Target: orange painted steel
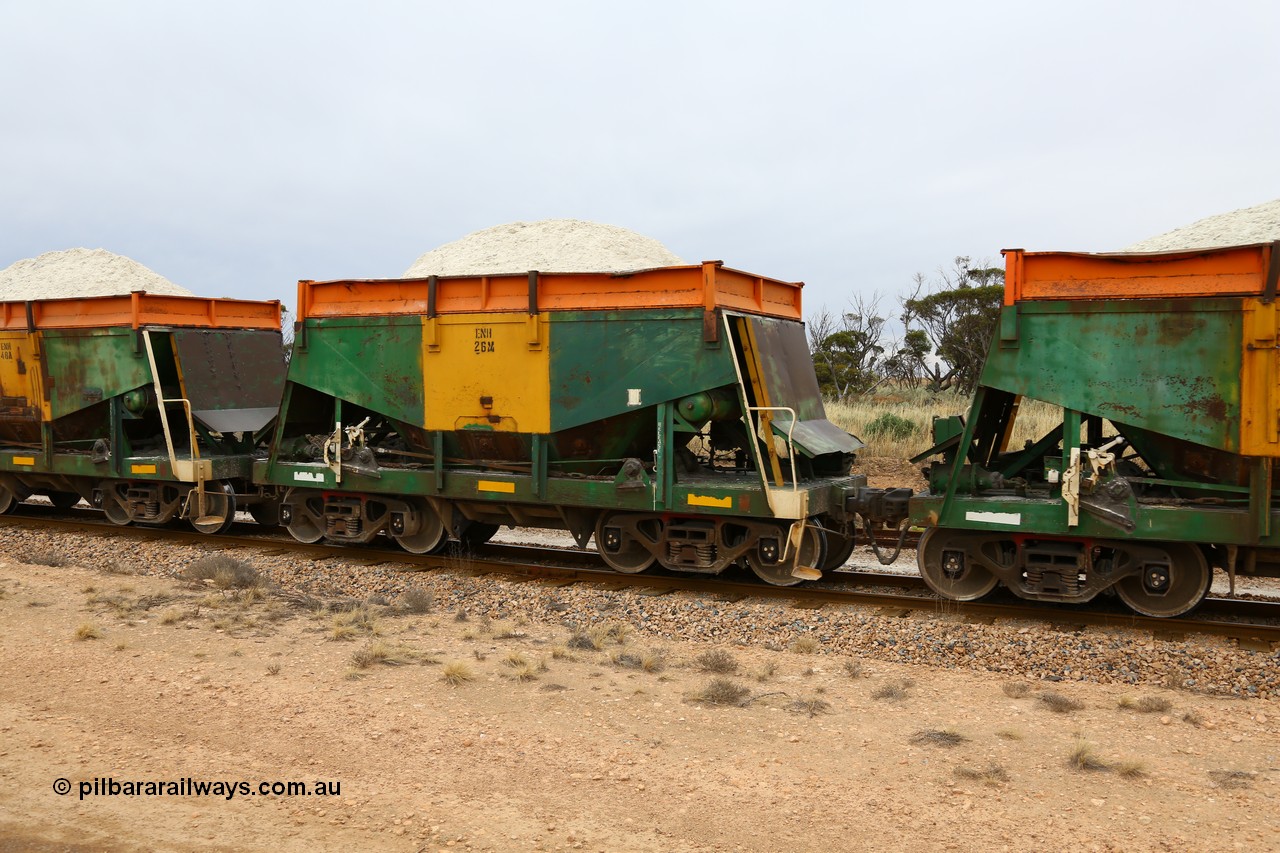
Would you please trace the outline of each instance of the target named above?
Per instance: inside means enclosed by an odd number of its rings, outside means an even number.
[[[627,273],[544,273],[537,275],[537,311],[678,308],[727,309],[800,320],[802,283],[780,281],[724,267],[718,260],[695,265],[657,268]],[[299,318],[393,315],[423,315],[428,313],[429,279],[393,279],[385,280],[299,281]],[[529,311],[529,273],[510,275],[437,278],[435,308],[438,314]]]
[[[1061,252],[1028,253],[1020,249],[1003,250],[1006,259],[1005,306],[1020,301],[1110,299],[1144,299],[1181,297],[1263,295],[1273,251],[1272,243],[1245,246],[1171,253],[1094,254]]]
[[[261,301],[150,294],[139,291],[125,295],[38,300],[23,302],[0,302],[0,329],[17,330],[126,326],[136,329],[144,325],[279,330],[281,321],[281,307],[278,300]]]

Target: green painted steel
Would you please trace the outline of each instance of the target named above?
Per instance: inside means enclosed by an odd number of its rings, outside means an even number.
[[[421,317],[395,317],[308,319],[296,341],[287,377],[290,382],[311,388],[335,398],[356,401],[363,407],[409,424],[422,426],[424,415],[422,351],[423,346]]]
[[[58,419],[151,383],[152,376],[141,341],[133,330],[122,328],[92,330],[50,330],[42,333],[45,390],[53,419]]]
[[[1040,400],[1209,447],[1235,453],[1239,445],[1242,321],[1240,299],[1209,299],[1024,302],[1004,309],[1006,318],[1016,312],[1016,323],[1006,319],[1003,326],[1016,326],[1016,338],[998,337],[990,351],[979,384]]]
[[[669,311],[551,312],[550,319],[551,424],[553,432],[623,416],[640,408],[737,383],[732,350],[720,341],[703,341],[702,311]]]

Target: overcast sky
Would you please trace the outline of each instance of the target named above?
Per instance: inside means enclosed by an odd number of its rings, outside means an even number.
[[[482,228],[519,219],[580,218],[615,224],[655,237],[690,262],[713,258],[759,274],[806,282],[806,305],[840,307],[854,293],[895,295],[958,255],[997,259],[1001,247],[1106,251],[1206,216],[1280,197],[1277,37],[1280,5],[1273,2],[742,2],[298,2],[0,2],[0,164],[0,264],[79,245],[127,255],[198,294],[294,300],[297,278],[398,277],[423,252]]]

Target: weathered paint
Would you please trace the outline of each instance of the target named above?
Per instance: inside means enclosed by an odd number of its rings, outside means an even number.
[[[453,430],[475,425],[501,432],[545,433],[551,431],[549,351],[545,343],[549,325],[544,316],[515,313],[451,314],[422,320],[424,328],[422,347],[423,424],[427,430]]]
[[[728,496],[718,497],[706,495],[689,494],[687,498],[687,505],[695,507],[711,507],[729,509],[733,507],[733,500],[732,496]]]

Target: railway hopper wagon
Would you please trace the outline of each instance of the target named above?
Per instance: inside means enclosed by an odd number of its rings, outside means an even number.
[[[279,303],[134,293],[128,295],[0,303],[0,511],[9,511],[30,495],[44,495],[57,507],[70,507],[85,498],[115,523],[164,523],[178,516],[206,534],[226,530],[239,506],[265,522],[277,517],[272,502],[277,490],[252,486],[252,456],[264,450],[285,378]]]
[[[1276,302],[1280,244],[1169,254],[1099,255],[1008,251],[1004,305],[968,416],[935,420],[935,446],[914,461],[930,458],[928,491],[911,499],[911,521],[927,528],[917,551],[922,576],[939,595],[956,600],[978,600],[1001,582],[1022,598],[1082,603],[1111,592],[1139,614],[1168,617],[1188,612],[1207,594],[1215,567],[1229,574],[1233,588],[1238,574],[1280,576],[1280,534],[1274,466],[1280,451],[1280,322]],[[1022,447],[1011,446],[1010,437],[1023,400],[1040,400],[1060,409],[1060,422]]]
[[[384,535],[415,554],[438,551],[450,540],[482,544],[502,525],[567,529],[582,548],[594,537],[604,561],[619,572],[636,573],[657,565],[684,572],[713,574],[743,563],[771,583],[789,585],[843,563],[853,547],[853,515],[864,479],[848,473],[860,442],[826,420],[801,321],[800,285],[756,276],[708,263],[619,274],[551,273],[415,279],[301,282],[295,345],[269,458],[258,463],[255,478],[284,490],[280,519],[300,541],[367,542]]]

